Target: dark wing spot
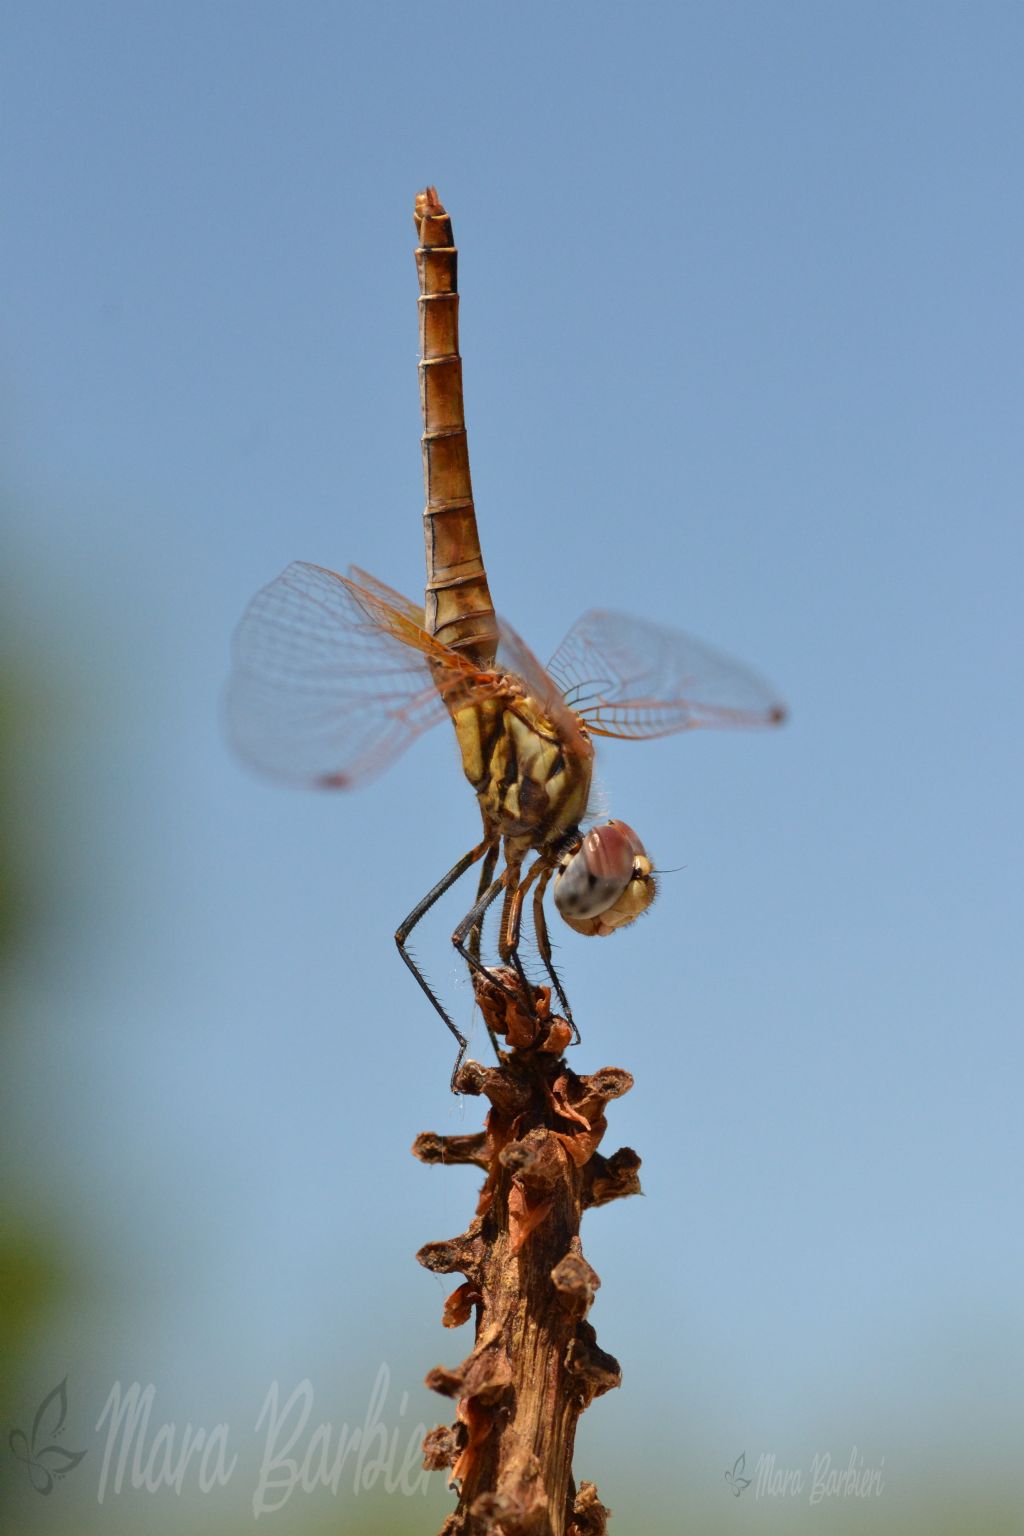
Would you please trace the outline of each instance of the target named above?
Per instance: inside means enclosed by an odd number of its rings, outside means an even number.
[[[349,787],[351,781],[349,776],[343,773],[335,773],[320,776],[317,782],[321,787],[343,789]]]

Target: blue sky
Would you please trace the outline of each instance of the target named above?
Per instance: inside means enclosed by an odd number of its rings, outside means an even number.
[[[608,800],[673,874],[649,920],[606,945],[559,934],[564,974],[584,1036],[574,1066],[626,1065],[637,1086],[613,1111],[608,1141],[642,1153],[646,1197],[588,1217],[584,1247],[603,1279],[594,1325],[625,1366],[625,1385],[588,1414],[577,1466],[628,1509],[638,1458],[671,1458],[726,1531],[720,1473],[744,1447],[805,1463],[820,1449],[888,1458],[898,1501],[963,1486],[965,1460],[1000,1466],[1021,1423],[1020,1056],[1022,302],[1019,173],[1022,13],[1012,5],[436,6],[9,6],[2,63],[4,488],[14,515],[4,604],[22,663],[44,676],[53,719],[30,743],[31,807],[61,899],[19,986],[11,1113],[25,1204],[76,1234],[91,1279],[47,1343],[39,1384],[68,1372],[93,1423],[113,1379],[153,1381],[169,1418],[251,1420],[270,1380],[312,1377],[335,1418],[359,1418],[381,1359],[429,1423],[444,1413],[418,1385],[428,1367],[469,1347],[436,1327],[442,1292],[412,1261],[414,1249],[466,1224],[474,1179],[417,1167],[406,1150],[419,1129],[474,1128],[479,1106],[448,1097],[449,1041],[393,952],[396,921],[476,837],[476,813],[448,732],[438,731],[357,796],[296,794],[250,779],[225,751],[218,720],[231,633],[250,595],[294,558],[362,566],[407,592],[423,585],[412,194],[435,181],[456,223],[470,451],[485,553],[498,606],[544,657],[583,609],[604,604],[679,624],[764,670],[793,710],[784,732],[607,745],[598,762]],[[458,899],[425,925],[419,952],[467,1024],[472,1002],[446,946]],[[103,1510],[104,1529],[175,1514],[147,1498]]]

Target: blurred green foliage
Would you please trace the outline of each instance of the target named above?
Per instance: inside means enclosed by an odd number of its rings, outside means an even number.
[[[19,960],[29,951],[47,910],[46,860],[34,858],[34,844],[42,823],[28,790],[32,738],[46,710],[45,692],[16,656],[12,644],[0,639],[0,1023],[4,1059],[10,1063],[14,1035],[25,1025],[19,1014],[15,977]],[[0,1127],[5,1176],[0,1197],[0,1424],[6,1429],[16,1419],[31,1358],[40,1341],[47,1320],[71,1284],[71,1266],[59,1233],[48,1226],[46,1212],[22,1210],[17,1201],[17,1183],[11,1176],[15,1150]],[[5,1506],[11,1487],[6,1477],[0,1485],[0,1510]],[[4,1095],[19,1092],[10,1072],[5,1075]],[[2,1116],[2,1126],[9,1126],[9,1116]]]

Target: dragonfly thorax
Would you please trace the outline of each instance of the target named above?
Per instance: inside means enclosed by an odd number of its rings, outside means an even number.
[[[453,719],[466,775],[476,792],[486,827],[502,837],[515,839],[539,849],[560,841],[584,817],[590,792],[593,750],[585,735],[568,742],[545,711],[520,685],[506,694],[454,710]]]

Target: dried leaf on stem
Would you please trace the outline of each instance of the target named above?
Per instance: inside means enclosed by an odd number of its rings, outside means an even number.
[[[455,1082],[459,1092],[487,1097],[490,1107],[482,1133],[447,1137],[426,1132],[416,1139],[414,1154],[427,1163],[472,1163],[486,1170],[475,1217],[466,1232],[454,1239],[426,1244],[417,1257],[428,1270],[465,1276],[444,1305],[444,1326],[457,1327],[475,1316],[475,1345],[456,1368],[437,1367],[426,1377],[429,1387],[456,1400],[456,1424],[430,1430],[424,1442],[425,1466],[447,1470],[459,1504],[441,1531],[446,1536],[602,1536],[609,1516],[592,1483],[573,1484],[572,1459],[577,1421],[592,1399],[620,1384],[618,1361],[599,1347],[587,1316],[600,1282],[582,1254],[579,1231],[583,1209],[639,1192],[639,1156],[627,1147],[606,1158],[596,1151],[606,1128],[605,1105],[631,1088],[631,1075],[617,1067],[578,1077],[561,1058],[572,1034],[566,1021],[551,1013],[548,988],[533,988],[531,1008],[483,976],[474,985],[486,1023],[508,1046],[496,1068],[467,1062]],[[517,977],[508,970],[493,973],[514,993]]]

